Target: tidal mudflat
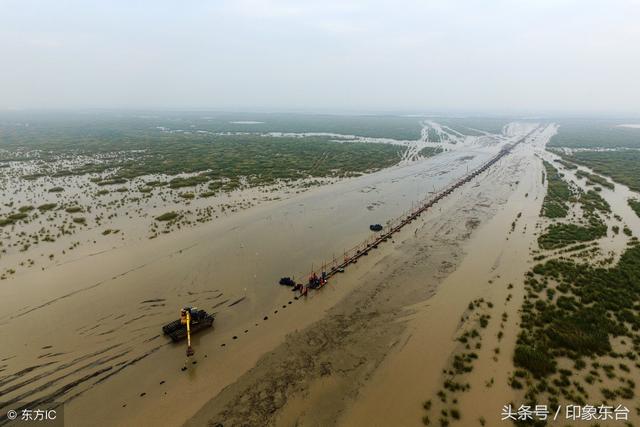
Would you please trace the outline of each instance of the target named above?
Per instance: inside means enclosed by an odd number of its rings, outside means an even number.
[[[388,136],[329,137],[321,142],[327,155],[309,163],[306,159],[292,160],[308,166],[301,175],[264,181],[262,176],[214,176],[210,170],[144,174],[130,172],[145,165],[175,164],[168,155],[133,144],[130,152],[76,153],[64,148],[27,152],[19,144],[4,152],[2,217],[10,220],[3,227],[2,335],[4,344],[2,358],[3,394],[10,401],[49,399],[64,402],[67,423],[98,412],[100,421],[112,425],[162,416],[165,422],[181,424],[227,385],[234,383],[266,353],[281,344],[288,333],[311,325],[358,286],[357,269],[304,301],[293,299],[291,292],[276,285],[280,276],[302,277],[313,267],[370,236],[368,224],[390,220],[411,208],[412,203],[461,176],[534,128],[535,124],[509,125],[499,134],[468,135],[434,126],[435,121],[421,121],[424,130],[415,139],[390,142]],[[159,327],[176,317],[179,306],[196,305],[217,314],[214,331],[196,337],[197,361],[184,373],[184,348],[168,343]],[[294,136],[260,136],[277,148],[278,141],[290,145],[319,143],[304,133]],[[356,153],[351,165],[340,155],[341,165],[331,158],[330,146]],[[436,129],[447,141],[430,141],[428,129]],[[171,418],[157,408],[172,407]],[[173,137],[176,133],[163,128],[157,132]]]

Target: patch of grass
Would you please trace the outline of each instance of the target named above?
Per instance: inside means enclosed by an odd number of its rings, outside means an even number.
[[[582,206],[583,212],[584,210],[587,217],[592,217],[595,213],[595,211],[599,211],[605,213],[612,212],[609,203],[604,199],[595,191],[590,190],[585,193],[581,191],[578,201]]]
[[[567,246],[577,242],[582,242],[594,240],[598,238],[606,236],[607,230],[607,226],[601,222],[593,221],[587,226],[581,226],[570,223],[555,223],[550,225],[545,233],[538,237],[538,242],[539,246],[544,249],[555,249]]]
[[[535,266],[527,281],[527,288],[532,292],[541,292],[545,290],[544,281],[551,280],[558,282],[557,289],[562,292],[561,296],[546,303],[536,299],[526,298],[522,310],[521,332],[518,340],[514,362],[539,377],[552,373],[556,358],[568,356],[575,360],[596,355],[611,354],[611,337],[627,336],[632,337],[637,335],[633,332],[640,329],[640,318],[637,314],[640,308],[640,245],[633,245],[626,250],[616,265],[610,268],[601,268],[585,264],[580,264],[571,259],[555,259]]]
[[[155,218],[158,221],[170,221],[178,217],[179,215],[178,213],[171,211],[172,212],[167,212]]]
[[[443,148],[439,147],[425,147],[420,150],[418,154],[423,157],[431,157],[443,152]]]
[[[551,218],[557,218],[566,217],[569,211],[567,203],[573,196],[573,192],[569,186],[559,173],[557,169],[548,162],[544,161],[544,165],[548,184],[547,193],[544,199],[542,207],[542,215]]]
[[[514,354],[514,362],[515,366],[524,368],[531,372],[535,377],[543,377],[556,371],[556,363],[544,350],[527,345],[517,345]]]
[[[610,177],[614,181],[628,186],[632,190],[637,192],[640,191],[640,151],[634,150],[621,150],[619,151],[579,151],[572,154],[563,156],[567,159],[586,166],[598,173]],[[638,140],[640,143],[640,132],[638,132]]]
[[[629,205],[636,214],[640,217],[640,200],[630,198],[629,200],[628,198],[628,203]]]
[[[169,181],[169,187],[174,189],[179,188],[194,186],[204,183],[208,182],[211,178],[203,174],[190,177],[186,178],[175,178]]]
[[[9,215],[8,214],[8,218],[14,221],[16,221],[24,219],[28,217],[28,214],[25,212],[19,212],[17,213],[13,213]]]
[[[605,188],[614,189],[614,184],[609,181],[605,178],[599,175],[592,174],[581,170],[576,171],[576,176],[579,178],[586,178],[587,185],[595,185],[597,184]]]
[[[38,206],[38,210],[42,211],[43,212],[51,210],[57,207],[57,203],[48,203]]]
[[[459,420],[461,417],[460,411],[456,408],[452,408],[449,413],[450,413],[451,417],[456,420]]]
[[[556,159],[555,162],[562,165],[566,168],[572,170],[574,170],[578,168],[578,167],[576,164],[566,161],[562,159]]]
[[[396,144],[358,142],[348,138],[338,139],[327,136],[274,136],[253,133],[241,134],[220,134],[204,132],[165,132],[148,127],[111,129],[106,131],[102,124],[88,123],[86,128],[78,129],[77,125],[62,129],[58,135],[51,127],[39,129],[37,135],[11,134],[19,131],[13,129],[4,137],[10,150],[40,150],[43,158],[71,158],[80,154],[90,155],[108,153],[101,164],[90,167],[86,165],[65,171],[63,175],[80,175],[100,171],[108,173],[92,180],[97,186],[107,186],[123,184],[135,177],[160,174],[175,175],[183,173],[196,174],[190,178],[176,177],[169,182],[170,188],[182,188],[226,178],[234,182],[243,176],[249,186],[272,184],[280,180],[292,180],[313,177],[342,177],[362,174],[394,165],[399,161],[406,147]],[[416,139],[419,135],[419,119],[410,119],[418,129]],[[38,129],[20,130],[29,133]],[[116,156],[111,153],[126,153]]]
[[[29,180],[35,180],[38,178],[46,176],[48,176],[44,173],[33,173],[35,174],[30,174],[22,176],[22,179]]]
[[[552,137],[548,145],[552,147],[587,148],[636,148],[640,147],[640,130],[618,126],[621,122],[608,119],[591,119],[571,119],[561,120],[557,134]]]
[[[9,214],[6,218],[0,218],[0,227],[2,227],[13,224],[18,221],[22,220],[28,217],[28,214],[24,212],[16,212],[18,213],[13,213]]]
[[[116,176],[108,179],[96,181],[95,183],[100,186],[108,186],[112,185],[123,184],[127,182],[127,178],[121,177]]]

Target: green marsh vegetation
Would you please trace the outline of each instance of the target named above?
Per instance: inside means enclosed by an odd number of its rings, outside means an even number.
[[[171,211],[172,212],[167,212],[156,217],[155,219],[158,221],[170,221],[178,217],[179,215],[178,213]]]
[[[423,157],[431,157],[436,155],[444,151],[441,147],[425,147],[420,150],[418,154]]]
[[[262,185],[274,183],[278,180],[291,180],[312,177],[334,176],[338,177],[378,170],[397,163],[404,148],[395,145],[346,142],[335,142],[325,138],[316,137],[302,138],[276,138],[257,136],[226,136],[212,141],[195,141],[191,139],[167,142],[149,147],[140,161],[126,162],[119,167],[116,179],[129,179],[143,175],[158,174],[199,173],[194,177],[172,179],[168,185],[172,188],[182,188],[225,178],[235,181],[245,176],[249,185]]]
[[[546,195],[543,202],[542,209],[542,215],[549,218],[562,218],[567,216],[569,211],[568,201],[573,198],[574,192],[568,184],[562,177],[556,168],[552,166],[549,162],[544,161],[543,163],[545,168],[548,186]]]
[[[561,403],[586,404],[618,404],[635,398],[635,382],[631,379],[640,375],[640,360],[636,357],[640,347],[640,246],[637,239],[630,238],[617,263],[613,255],[595,263],[594,259],[601,251],[599,242],[577,243],[597,239],[607,234],[607,228],[601,217],[611,215],[611,208],[596,190],[583,191],[576,188],[567,207],[579,207],[582,214],[554,220],[537,241],[541,249],[566,248],[547,257],[541,256],[533,258],[540,262],[525,276],[525,296],[521,311],[521,323],[513,358],[514,366],[523,373],[518,379],[520,387],[524,389],[524,404],[547,401],[554,411]],[[616,225],[613,233],[618,233],[621,229]]]
[[[628,186],[632,191],[640,191],[640,151],[634,150],[622,150],[618,151],[580,151],[576,152],[571,155],[565,155],[565,158],[577,163],[588,167],[598,173],[609,177],[615,181]]]
[[[48,211],[53,209],[57,207],[57,203],[46,203],[39,206],[38,205],[38,210],[42,212]]]
[[[65,211],[68,213],[76,213],[84,211],[82,210],[84,209],[80,206],[74,205],[76,206],[71,206],[66,208]]]
[[[552,137],[548,145],[549,147],[554,148],[560,147],[586,149],[603,148],[607,149],[626,148],[640,148],[640,129],[629,128],[618,126],[622,121],[587,119],[576,119],[572,120],[560,120],[557,134]]]
[[[0,136],[10,147],[28,144],[44,151],[37,158],[50,159],[61,151],[82,153],[81,147],[106,155],[114,152],[106,143],[118,143],[118,148],[126,151],[133,150],[139,140],[163,133],[166,137],[185,135],[199,136],[220,133],[243,133],[264,134],[272,132],[283,133],[326,133],[401,140],[416,140],[421,136],[422,118],[387,115],[349,115],[198,112],[155,112],[147,114],[136,114],[124,115],[120,113],[101,112],[80,114],[64,113],[5,112],[0,115]],[[21,152],[13,152],[11,159],[24,159],[30,157]],[[57,147],[56,152],[47,152],[47,147]],[[29,121],[28,128],[21,125]]]
[[[555,162],[565,167],[566,169],[573,170],[577,169],[579,167],[575,164],[561,159],[555,159]]]
[[[428,141],[435,142],[441,142],[441,138],[439,133],[434,129],[432,128],[428,128],[427,131],[427,137]]]
[[[594,240],[606,236],[607,227],[600,215],[612,212],[610,206],[596,191],[592,190],[585,192],[577,188],[572,188],[563,178],[556,168],[544,161],[548,184],[547,193],[543,202],[542,215],[554,219],[568,217],[570,203],[576,203],[580,205],[582,212],[581,224],[561,222],[553,222],[538,239],[539,246],[544,249],[558,249],[579,242],[584,242]]]
[[[22,178],[55,195],[62,208],[54,203],[46,203],[38,207],[38,213],[53,211],[45,220],[55,224],[59,208],[71,213],[79,213],[81,208],[63,204],[63,200],[70,198],[76,203],[74,182],[80,182],[80,191],[94,197],[95,208],[113,212],[95,222],[97,226],[113,218],[117,209],[153,195],[159,204],[165,204],[168,213],[154,218],[150,223],[165,222],[168,229],[214,219],[219,215],[247,208],[251,205],[236,202],[215,210],[182,211],[171,204],[191,205],[196,198],[205,198],[251,187],[264,187],[269,191],[284,190],[290,186],[298,191],[330,181],[322,180],[356,176],[386,168],[399,162],[406,149],[406,145],[374,142],[361,142],[353,138],[328,135],[269,135],[264,132],[317,132],[389,138],[418,140],[422,127],[420,118],[362,116],[356,117],[264,115],[258,118],[245,115],[166,113],[153,118],[121,117],[108,113],[92,115],[28,115],[29,127],[22,126],[27,116],[0,113],[0,136],[6,149],[0,152],[0,161],[29,161]],[[1,227],[13,225],[22,218],[8,217],[10,212],[0,215]],[[424,150],[423,155],[434,155],[439,149]],[[230,123],[233,121],[259,121],[265,123]],[[69,181],[69,177],[86,177],[78,181]]]
[[[9,213],[9,214],[2,218],[0,218],[0,227],[3,227],[15,224],[16,222],[27,219],[29,216],[27,212],[28,211],[19,211],[17,212]]]
[[[584,242],[589,241],[606,236],[607,227],[603,223],[597,222],[591,222],[588,226],[584,226],[573,224],[558,223],[550,225],[545,233],[539,237],[538,242],[539,246],[544,249],[558,249],[572,244],[578,242]]]
[[[513,118],[505,117],[471,117],[449,118],[442,118],[438,117],[435,121],[452,129],[464,135],[473,136],[480,136],[487,132],[490,133],[501,134],[503,127],[513,120]]]
[[[467,309],[460,320],[464,330],[457,338],[458,346],[448,366],[442,372],[442,387],[437,393],[438,399],[434,401],[430,400],[424,402],[422,406],[425,412],[422,421],[424,425],[431,425],[432,418],[438,420],[437,425],[443,426],[459,420],[463,417],[458,406],[459,395],[470,390],[472,385],[468,382],[468,374],[473,371],[475,363],[479,357],[478,352],[482,347],[483,331],[488,325],[491,318],[489,312],[494,305],[483,298],[479,298],[470,302]],[[503,321],[507,319],[503,313]],[[490,387],[492,383],[485,386]]]
[[[528,371],[526,401],[548,401],[557,406],[560,398],[576,403],[587,402],[592,403],[599,398],[586,390],[584,385],[602,381],[598,377],[615,375],[612,367],[609,374],[599,371],[599,360],[615,359],[627,369],[632,366],[636,374],[640,368],[636,355],[640,348],[640,245],[632,244],[626,250],[616,265],[608,267],[600,267],[566,258],[554,259],[538,265],[528,274],[525,284],[527,294],[522,309],[521,330],[514,355],[514,365]],[[622,373],[618,385],[607,393],[601,392],[600,399],[610,402],[614,399],[633,399],[635,386],[626,380],[629,376]],[[587,373],[584,367],[589,360],[594,368]],[[575,365],[573,370],[560,368],[571,364]]]
[[[630,199],[632,198],[628,199],[628,203],[629,205],[636,214],[640,217],[640,200],[636,199]]]
[[[589,173],[581,170],[577,170],[575,175],[579,178],[586,178],[586,184],[590,186],[599,185],[606,188],[614,189],[614,184],[609,181],[605,178],[601,176]]]
[[[640,137],[640,129],[629,128],[618,126],[622,121],[615,122],[611,120],[590,120],[568,120],[560,121],[560,127],[557,134],[550,140],[548,147],[554,152],[562,156],[564,160],[586,166],[599,174],[609,177],[615,181],[628,186],[635,191],[640,191]],[[560,148],[570,148],[571,152],[565,152]],[[598,181],[589,178],[593,183]]]
[[[72,158],[80,154],[88,156],[112,154],[103,158],[98,165],[84,165],[66,170],[64,175],[80,175],[101,173],[100,177],[91,179],[97,186],[107,186],[123,184],[136,177],[158,174],[176,175],[184,173],[195,174],[189,178],[177,177],[169,181],[169,188],[182,188],[224,179],[236,181],[243,176],[249,186],[272,184],[280,180],[294,180],[313,177],[342,177],[358,175],[391,166],[398,162],[406,148],[400,145],[343,141],[335,141],[329,137],[320,136],[298,137],[275,137],[255,134],[239,135],[217,135],[186,133],[168,133],[154,130],[121,135],[106,134],[100,139],[86,137],[78,140],[68,137],[69,141],[23,141],[10,143],[8,147],[17,151],[31,150],[46,154],[51,158]],[[52,192],[64,191],[63,187],[55,187],[48,190]]]

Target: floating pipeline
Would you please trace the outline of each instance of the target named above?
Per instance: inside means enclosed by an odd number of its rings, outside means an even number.
[[[535,130],[534,130],[515,143],[506,146],[495,156],[480,167],[469,173],[431,198],[422,202],[419,208],[415,209],[409,214],[401,217],[393,221],[394,225],[389,225],[386,231],[382,233],[372,241],[366,241],[345,253],[344,261],[341,263],[334,259],[333,263],[323,265],[321,271],[325,273],[326,283],[331,277],[340,272],[344,272],[346,267],[351,264],[356,263],[359,258],[368,254],[368,251],[377,248],[379,244],[388,240],[393,234],[397,232],[435,204],[458,188],[483,172],[497,162],[503,157],[511,152],[514,147],[527,139]],[[282,309],[293,303],[290,299],[287,304],[282,304]],[[220,347],[226,348],[228,343],[222,342]],[[264,316],[262,320],[269,321],[269,316]],[[234,335],[231,340],[237,340],[239,335]],[[272,314],[277,314],[280,309],[275,309]],[[245,329],[243,333],[248,333],[249,329]],[[297,300],[301,297],[294,297],[293,300]],[[331,265],[330,270],[326,270],[329,265]]]
[[[325,285],[331,277],[338,273],[344,272],[347,266],[357,263],[360,257],[368,255],[369,251],[378,247],[378,245],[386,241],[405,226],[410,223],[441,200],[488,169],[513,150],[518,145],[523,142],[536,131],[536,128],[515,143],[509,144],[502,148],[500,152],[481,166],[470,172],[455,182],[434,195],[435,196],[421,202],[420,206],[408,214],[392,221],[392,225],[389,225],[387,231],[382,232],[378,237],[371,241],[366,241],[348,251],[345,251],[343,261],[341,262],[334,258],[330,264],[323,264],[320,270],[320,275],[324,274],[325,281],[322,285],[313,289],[318,289]],[[313,270],[308,277],[318,273]],[[332,267],[327,269],[329,265]]]

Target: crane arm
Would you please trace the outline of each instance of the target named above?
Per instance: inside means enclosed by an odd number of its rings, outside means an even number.
[[[187,351],[186,353],[188,357],[194,355],[195,352],[191,346],[191,338],[190,334],[191,330],[190,331],[191,319],[191,315],[189,310],[187,310],[186,317],[187,338],[187,345],[188,343]]]

